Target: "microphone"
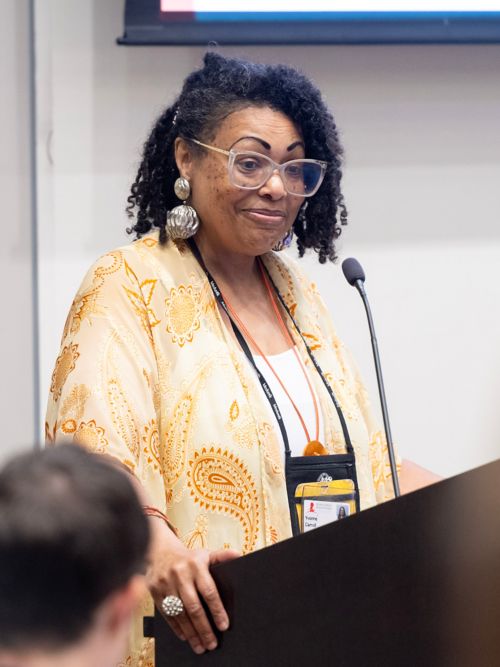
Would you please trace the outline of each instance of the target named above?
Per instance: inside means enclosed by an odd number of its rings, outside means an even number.
[[[348,283],[357,289],[362,299],[365,308],[369,326],[379,394],[386,438],[395,497],[400,497],[400,492],[393,443],[389,419],[380,359],[374,325],[369,304],[364,286],[365,274],[361,265],[354,257],[343,260],[342,269],[345,277]]]

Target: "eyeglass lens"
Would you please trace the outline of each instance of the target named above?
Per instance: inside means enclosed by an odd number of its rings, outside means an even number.
[[[232,163],[231,176],[234,186],[251,189],[260,187],[265,184],[276,168],[275,164],[266,156],[253,153],[234,153],[234,159]],[[298,159],[286,163],[279,168],[286,189],[289,193],[301,196],[306,196],[314,192],[317,188],[323,173],[321,164]]]

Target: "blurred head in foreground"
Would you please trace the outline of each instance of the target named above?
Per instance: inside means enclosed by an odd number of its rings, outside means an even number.
[[[123,656],[129,632],[131,615],[143,591],[143,575],[149,538],[147,521],[132,485],[127,476],[111,463],[76,446],[69,445],[16,457],[0,471],[0,667],[96,667],[115,666]]]

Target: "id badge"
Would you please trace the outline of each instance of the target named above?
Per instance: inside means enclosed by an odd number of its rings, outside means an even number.
[[[298,516],[298,522],[302,533],[306,532],[333,522],[344,519],[356,512],[355,493],[355,488],[352,480],[338,480],[327,482],[305,483],[297,486],[295,495],[296,501],[295,505]]]

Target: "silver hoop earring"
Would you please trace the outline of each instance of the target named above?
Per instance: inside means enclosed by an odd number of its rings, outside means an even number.
[[[293,227],[291,227],[287,234],[272,247],[272,250],[278,252],[290,247],[293,239]]]
[[[167,212],[166,221],[166,229],[170,239],[187,239],[195,234],[199,226],[200,222],[197,214],[194,208],[186,204],[186,200],[189,198],[191,190],[189,181],[183,177],[178,177],[174,184],[174,190],[176,195],[182,202],[182,204],[173,208],[172,210]]]

